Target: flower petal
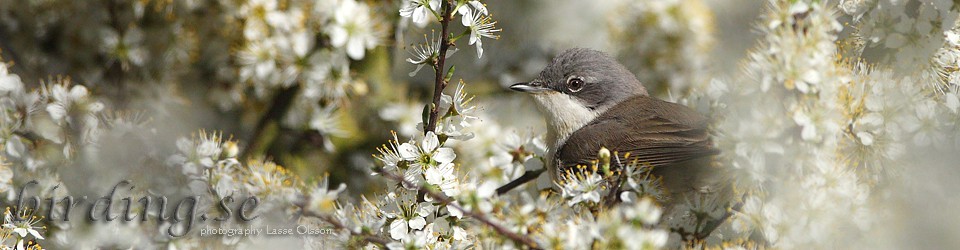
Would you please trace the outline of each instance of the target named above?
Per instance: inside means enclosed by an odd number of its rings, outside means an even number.
[[[408,6],[407,7],[401,8],[399,11],[400,16],[403,17],[411,17],[413,16],[413,12],[414,12],[420,7]],[[416,4],[411,4],[414,5]]]
[[[434,132],[430,131],[425,135],[422,141],[422,145],[421,146],[424,152],[433,152],[439,145],[439,141],[437,136]]]
[[[71,99],[75,100],[79,100],[85,98],[88,94],[88,90],[84,87],[81,85],[76,85],[71,89],[69,94]]]
[[[435,185],[440,185],[442,182],[443,177],[439,169],[435,167],[434,167],[427,169],[424,173],[427,183]]]
[[[473,15],[471,11],[462,9],[459,11],[462,16],[461,19],[461,24],[466,27],[470,27],[473,23]]]
[[[463,211],[460,210],[451,205],[447,205],[446,207],[449,215],[453,217],[460,218],[464,217],[463,216]]]
[[[485,15],[488,15],[488,9],[479,1],[474,0],[474,1],[467,2],[474,8]]]
[[[478,58],[482,58],[483,51],[482,47],[482,43],[478,37],[476,40],[476,47]]]
[[[485,182],[479,186],[476,191],[477,192],[477,196],[481,198],[488,198],[493,196],[496,192],[497,185],[495,183],[491,182]]]
[[[409,221],[409,227],[412,229],[419,230],[423,229],[426,224],[425,218],[417,216]]]
[[[336,47],[340,47],[344,46],[347,42],[348,38],[348,34],[347,30],[342,27],[338,26],[332,26],[329,32],[329,35],[331,40],[330,43]]]
[[[420,157],[421,152],[420,152],[419,148],[409,143],[405,143],[401,145],[400,145],[398,149],[398,152],[401,157],[405,160],[406,160],[410,161],[415,160]]]
[[[423,180],[422,171],[420,166],[415,165],[406,170],[404,174],[404,179],[411,185],[404,185],[405,188],[413,190],[417,188],[420,184],[421,180]]]
[[[365,49],[363,41],[358,38],[354,38],[349,40],[346,47],[348,56],[352,59],[357,60],[363,59],[365,55]]]
[[[427,202],[422,202],[424,203],[420,203],[419,208],[416,214],[422,217],[426,217],[429,216],[435,212],[436,208],[436,206],[432,205],[431,204]]]
[[[413,77],[422,69],[424,65],[422,64],[418,64],[415,70],[409,73],[408,76]],[[408,61],[410,60],[409,58]],[[410,62],[413,63],[415,62]]]
[[[47,106],[46,109],[49,114],[54,121],[60,121],[65,117],[67,112],[65,107],[59,103],[54,103]]]
[[[467,231],[460,227],[455,227],[453,228],[454,232],[453,237],[455,240],[465,240],[468,236]]]
[[[809,126],[803,126],[802,132],[801,135],[802,139],[809,141],[815,140],[817,136],[817,134],[816,127],[812,125],[807,125]]]
[[[860,132],[856,134],[860,141],[864,146],[869,146],[873,144],[874,140],[874,139],[873,135],[867,132]]]
[[[27,230],[31,235],[37,239],[39,239],[41,240],[45,238],[37,231],[31,228],[28,228]]]
[[[28,233],[26,229],[24,228],[18,228],[20,227],[12,229],[14,230],[12,231],[17,234],[21,237],[25,237]]]
[[[455,159],[456,155],[453,149],[449,148],[440,148],[433,154],[432,158],[436,161],[442,163],[449,163],[453,161]]]
[[[408,231],[407,229],[408,225],[407,226],[407,221],[398,218],[391,222],[390,226],[390,237],[396,240],[404,239]]]
[[[427,18],[426,17],[427,11],[425,6],[420,6],[415,9],[412,14],[412,18],[413,22],[419,25],[419,24],[426,23]]]

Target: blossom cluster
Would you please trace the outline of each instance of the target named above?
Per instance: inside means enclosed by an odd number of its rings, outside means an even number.
[[[907,1],[866,1],[852,0],[839,2],[836,8],[851,19],[853,28],[857,30],[857,35],[843,40],[851,55],[859,56],[871,63],[885,63],[898,73],[908,73],[924,70],[928,67],[930,58],[943,46],[944,32],[951,29],[957,18],[954,4],[949,1],[925,1],[914,4]],[[865,56],[871,54],[876,56]]]
[[[498,195],[499,177],[491,178],[460,169],[457,164],[452,163],[456,156],[434,132],[427,132],[420,140],[401,143],[394,141],[382,147],[379,157],[382,165],[375,174],[399,177],[390,184],[389,193],[370,199],[363,198],[360,204],[340,202],[332,206],[343,187],[332,188],[321,186],[311,192],[309,211],[319,217],[341,223],[349,236],[330,242],[345,247],[358,247],[380,244],[390,249],[413,248],[459,248],[482,247],[515,248],[524,246],[496,230],[503,230],[532,238],[532,247],[553,248],[586,248],[597,246],[643,249],[661,247],[667,243],[668,231],[655,228],[662,213],[650,192],[657,189],[656,183],[637,162],[624,166],[627,172],[622,190],[614,192],[611,185],[599,180],[618,175],[604,175],[596,169],[603,163],[592,165],[593,171],[571,172],[561,185],[562,193],[549,192],[533,196],[525,192],[518,195]],[[603,203],[610,194],[622,204],[607,208]],[[361,237],[381,237],[383,241],[371,241]]]
[[[44,228],[35,226],[39,220],[37,216],[30,216],[27,214],[20,214],[16,215],[8,208],[4,213],[4,223],[0,231],[0,243],[4,246],[14,246],[9,248],[22,249],[40,249],[36,241],[45,239],[38,230],[38,229],[42,230]],[[22,218],[18,220],[13,219],[13,216],[19,216]]]
[[[460,16],[461,24],[466,28],[463,33],[452,39],[454,41],[463,36],[468,36],[468,45],[474,45],[476,49],[477,57],[482,57],[483,52],[482,43],[482,38],[500,38],[497,34],[500,30],[495,27],[496,23],[489,14],[485,5],[479,1],[475,0],[458,0],[453,2],[450,12]],[[422,28],[430,21],[444,19],[448,20],[453,18],[453,16],[443,17],[447,14],[441,9],[442,5],[447,5],[446,1],[440,0],[410,0],[404,2],[404,6],[400,11],[400,16],[408,18],[416,25]],[[439,52],[440,47],[437,40],[429,40],[413,53],[415,58],[408,59],[408,61],[414,64],[422,64],[428,62],[431,57],[435,58]]]
[[[236,141],[224,139],[221,133],[202,133],[193,138],[182,138],[175,143],[177,151],[165,159],[161,156],[165,151],[160,148],[148,147],[138,151],[124,151],[119,148],[131,145],[129,135],[134,131],[138,132],[137,138],[149,141],[157,138],[141,131],[151,131],[150,127],[137,116],[119,113],[114,115],[107,114],[105,105],[82,85],[75,85],[67,78],[57,78],[35,90],[28,90],[18,75],[9,73],[7,64],[0,64],[0,84],[3,90],[2,106],[3,114],[2,189],[5,194],[5,202],[16,199],[16,187],[24,187],[25,183],[35,179],[40,186],[38,197],[62,197],[106,189],[103,182],[85,182],[87,172],[108,173],[104,168],[127,163],[131,161],[144,165],[142,169],[112,170],[113,172],[146,171],[147,175],[136,175],[136,182],[146,184],[147,188],[133,190],[135,195],[154,193],[179,197],[198,195],[199,202],[208,206],[196,208],[202,212],[215,211],[216,201],[228,196],[245,197],[255,196],[264,199],[259,209],[265,217],[293,218],[294,200],[300,197],[304,184],[290,172],[270,161],[255,160],[242,164],[238,159],[239,148]],[[12,211],[8,207],[4,226],[3,243],[22,248],[26,239],[47,240],[39,245],[56,246],[101,246],[110,242],[130,246],[201,246],[234,245],[243,241],[238,237],[219,239],[171,238],[167,232],[172,227],[183,227],[169,223],[124,225],[127,237],[117,238],[110,234],[94,233],[92,238],[83,231],[111,231],[111,225],[80,225],[58,220],[43,220],[37,217],[42,211],[15,210],[22,214],[12,215],[28,219],[11,220]],[[277,218],[256,221],[263,223],[278,223]],[[140,155],[119,157],[117,153],[135,153]],[[179,182],[183,185],[170,185],[169,181]],[[108,174],[99,177],[109,179],[114,177]],[[142,162],[166,162],[155,165]]]
[[[883,232],[880,222],[890,220],[891,212],[882,205],[894,202],[885,195],[895,189],[908,190],[911,186],[899,182],[908,169],[924,167],[909,163],[925,150],[949,150],[957,147],[956,101],[940,76],[929,72],[946,72],[935,64],[939,57],[924,57],[917,51],[870,50],[875,47],[899,48],[906,45],[899,34],[878,32],[888,28],[878,18],[885,18],[889,5],[904,4],[896,1],[856,1],[861,7],[853,7],[852,1],[844,1],[838,6],[823,2],[798,1],[790,3],[771,2],[759,26],[763,40],[749,54],[744,66],[744,75],[728,80],[716,79],[704,85],[684,101],[691,105],[703,105],[721,120],[715,127],[724,133],[717,137],[722,153],[721,158],[738,173],[737,184],[746,194],[728,229],[732,234],[723,240],[726,244],[754,246],[761,243],[749,239],[749,234],[760,233],[769,246],[788,248],[818,246],[830,248],[862,243],[864,238]],[[923,4],[915,7],[922,13],[946,15],[952,10],[939,6]],[[858,22],[853,27],[842,25],[834,8],[839,8]],[[899,28],[900,32],[926,32],[930,29]],[[920,25],[930,19],[902,21]],[[853,35],[842,35],[844,29],[854,29]],[[908,46],[921,46],[929,41],[923,40]],[[865,38],[867,44],[851,42],[861,38]]]
[[[69,1],[47,1],[35,2],[3,1],[0,5],[14,7],[0,9],[4,18],[0,23],[4,29],[17,35],[5,36],[5,42],[19,49],[4,56],[16,62],[24,77],[32,80],[55,74],[67,74],[91,87],[106,89],[102,93],[119,108],[141,109],[161,113],[168,111],[154,103],[176,103],[177,98],[160,98],[166,96],[178,96],[185,92],[200,91],[222,111],[241,111],[252,114],[274,107],[284,106],[288,112],[262,119],[277,120],[287,128],[304,131],[316,131],[324,136],[324,148],[333,151],[330,138],[344,135],[334,114],[349,96],[363,96],[370,89],[362,80],[354,78],[357,71],[350,62],[363,59],[384,40],[388,26],[367,2],[352,0],[296,1],[259,0],[255,1],[206,1],[178,0],[173,1],[144,1],[124,3],[103,2],[75,4]],[[280,99],[292,101],[286,105],[275,105]],[[203,83],[193,87],[179,82]],[[48,67],[53,62],[61,62],[59,67]],[[50,41],[39,47],[37,40]]]

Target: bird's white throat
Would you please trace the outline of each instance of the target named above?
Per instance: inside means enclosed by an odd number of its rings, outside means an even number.
[[[571,96],[556,92],[535,93],[533,96],[541,110],[545,115],[548,131],[546,141],[548,144],[547,161],[547,167],[552,178],[556,179],[556,176],[553,157],[555,153],[569,137],[574,132],[590,122],[604,111],[600,109],[592,110],[583,105],[580,101]]]

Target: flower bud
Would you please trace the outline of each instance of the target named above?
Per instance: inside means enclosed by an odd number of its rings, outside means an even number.
[[[224,143],[223,148],[223,152],[226,158],[236,158],[239,152],[239,148],[236,141],[228,141]]]
[[[605,175],[610,176],[611,174],[610,167],[611,153],[607,148],[603,147],[602,146],[598,153],[598,163],[602,170]]]

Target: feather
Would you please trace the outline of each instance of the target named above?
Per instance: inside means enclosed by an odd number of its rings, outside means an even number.
[[[646,96],[635,96],[612,107],[584,126],[573,132],[556,153],[555,158],[562,169],[587,164],[594,160],[601,146],[621,154],[630,153],[630,158],[625,160],[649,164],[655,167],[666,166],[677,163],[717,154],[718,152],[713,146],[707,129],[708,119],[693,110],[681,105],[660,100]]]

